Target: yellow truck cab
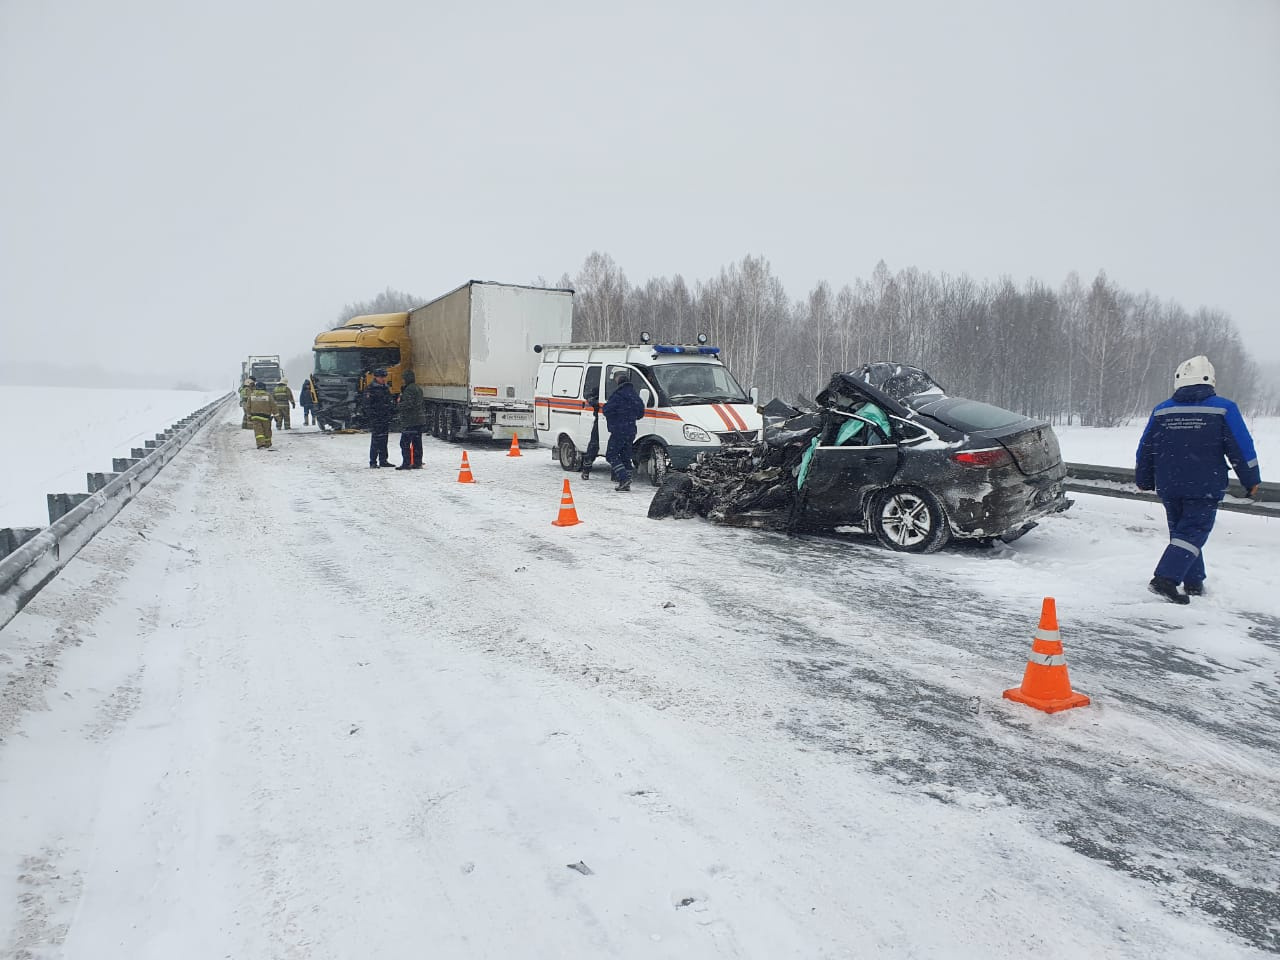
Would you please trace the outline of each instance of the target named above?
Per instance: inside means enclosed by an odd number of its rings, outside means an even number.
[[[408,312],[355,316],[341,326],[318,334],[313,347],[315,356],[314,377],[317,395],[317,421],[339,429],[358,425],[362,417],[360,398],[375,369],[384,368],[388,371],[388,386],[394,396],[402,390],[404,373],[412,368],[413,360],[408,331]]]

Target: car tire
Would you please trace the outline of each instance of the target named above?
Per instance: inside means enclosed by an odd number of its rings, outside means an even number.
[[[869,520],[871,531],[881,545],[895,551],[913,553],[932,553],[946,545],[950,539],[950,530],[944,509],[936,497],[926,490],[916,487],[891,487],[876,494],[872,499]]]
[[[580,470],[582,465],[581,457],[571,439],[566,436],[562,436],[557,445],[557,456],[564,472],[575,472]]]
[[[639,460],[639,468],[654,488],[661,488],[671,470],[671,463],[669,455],[665,447],[660,443],[655,441],[648,444],[642,449]]]
[[[670,472],[650,503],[647,516],[651,519],[661,519],[675,514],[677,505],[685,505],[694,485],[694,481],[689,475],[679,472]]]

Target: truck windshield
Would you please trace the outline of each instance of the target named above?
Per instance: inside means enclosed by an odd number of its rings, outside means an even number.
[[[255,379],[260,379],[266,381],[279,381],[281,377],[280,369],[278,365],[273,363],[269,364],[254,363],[251,369],[251,376]]]
[[[358,350],[316,350],[315,355],[315,372],[320,375],[357,377],[363,372],[360,357]]]
[[[379,348],[377,349],[328,349],[315,351],[315,371],[318,375],[358,377],[363,373],[377,368],[394,366],[400,362],[400,348]]]
[[[749,403],[750,399],[726,368],[719,364],[703,363],[654,364],[649,370],[666,405],[675,406],[708,403]]]

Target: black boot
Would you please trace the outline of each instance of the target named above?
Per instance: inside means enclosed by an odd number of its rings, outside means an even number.
[[[1171,602],[1184,605],[1190,603],[1189,598],[1178,590],[1177,585],[1172,579],[1155,575],[1149,583],[1149,590],[1153,593],[1162,596]]]
[[[629,477],[620,481],[615,488],[616,491],[631,491],[631,481]]]
[[[1204,595],[1205,591],[1204,581],[1185,581],[1183,587],[1184,591],[1187,596],[1194,596],[1198,597]]]

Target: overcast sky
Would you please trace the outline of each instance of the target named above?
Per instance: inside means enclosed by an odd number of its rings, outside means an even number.
[[[1123,287],[1228,311],[1260,359],[1280,360],[1280,1],[1255,0],[747,3],[434,3],[423,0],[177,2],[173,0],[0,0],[0,361],[94,363],[115,371],[166,369],[215,387],[232,382],[246,353],[302,354],[345,302],[369,298],[388,285],[431,298],[471,278],[521,282],[576,273],[591,250],[608,251],[633,280],[677,273],[700,279],[748,253],[767,256],[795,299],[822,278],[838,286],[869,275],[877,261],[986,278],[1036,276],[1057,286],[1071,269],[1088,279],[1101,267]]]

